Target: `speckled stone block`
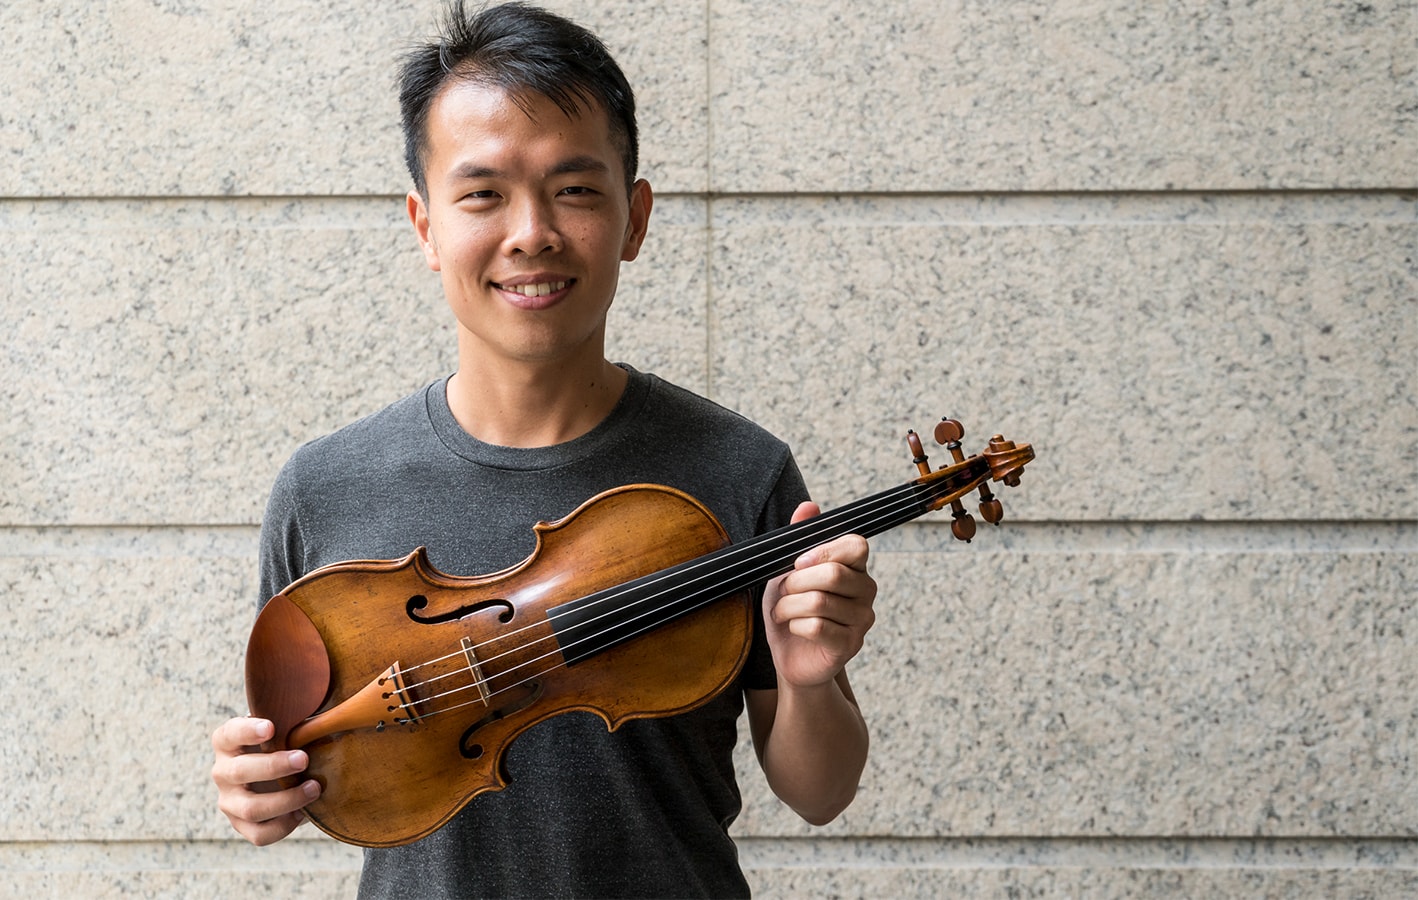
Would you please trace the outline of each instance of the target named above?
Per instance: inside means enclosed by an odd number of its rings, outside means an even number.
[[[1284,869],[1110,868],[1075,866],[1052,868],[985,867],[974,869],[932,868],[900,869],[872,866],[755,870],[748,873],[754,896],[762,899],[811,897],[974,898],[1030,898],[1087,897],[1096,900],[1129,900],[1140,897],[1186,900],[1233,900],[1240,897],[1292,898],[1339,897],[1404,897],[1418,890],[1418,875],[1411,871],[1356,868],[1314,869],[1296,866]]]
[[[746,871],[755,898],[843,897],[951,898],[1053,898],[1062,896],[1125,900],[1142,896],[1199,900],[1230,900],[1237,897],[1309,898],[1314,897],[1405,897],[1418,891],[1418,876],[1411,871],[1367,868],[1313,869],[1296,866],[1279,869],[1098,868],[1073,866],[1054,868],[991,867],[974,869],[932,868],[901,869],[861,865],[841,868],[750,869]],[[42,873],[7,872],[13,896],[118,898],[135,896],[189,900],[276,896],[292,898],[323,898],[354,895],[358,882],[357,871],[261,871],[259,857],[251,861],[254,871],[221,869],[84,871],[66,867]]]
[[[7,874],[12,897],[83,897],[95,900],[140,897],[156,900],[235,900],[241,898],[280,897],[289,900],[326,900],[333,897],[356,896],[359,880],[358,871],[271,872],[218,870],[106,871],[86,871],[65,867],[41,873],[26,872]]]
[[[1133,547],[1116,535],[1100,541],[1098,549],[992,550],[993,536],[954,547],[939,527],[923,529],[928,546],[877,552],[873,568],[881,587],[877,624],[850,671],[873,732],[871,755],[857,800],[825,833],[846,836],[1026,835],[1135,836],[1231,835],[1418,837],[1418,762],[1411,751],[1418,739],[1418,606],[1418,561],[1409,532],[1382,550],[1325,551],[1322,534],[1282,553],[1281,540],[1247,549],[1227,548],[1228,535],[1203,534],[1197,545],[1169,550]],[[808,829],[767,794],[746,753],[743,780],[753,788],[738,828],[745,835],[806,834]]]
[[[174,842],[111,841],[0,845],[0,870],[5,871],[7,896],[112,898],[141,897],[157,900],[227,900],[250,897],[316,898],[349,897],[356,894],[361,857],[359,850],[324,838],[313,840],[294,838],[260,849],[233,837],[229,840]],[[295,834],[302,835],[314,830],[307,827]]]
[[[399,58],[411,41],[430,32],[438,4],[422,2],[369,2],[335,7],[310,0],[260,6],[234,0],[188,3],[129,0],[69,9],[34,0],[18,0],[0,6],[0,85],[0,195],[22,197],[403,194],[409,186],[399,126],[396,73]],[[662,189],[703,190],[706,184],[705,14],[702,5],[661,0],[637,0],[609,5],[580,0],[547,3],[601,33],[639,93],[643,172]]]
[[[0,466],[10,483],[0,495],[0,524],[250,523],[258,520],[274,473],[299,443],[335,429],[449,373],[455,366],[456,338],[438,279],[427,270],[399,201],[387,200],[46,202],[0,205],[0,271],[8,301],[0,309],[0,326],[12,337],[0,362]],[[613,317],[611,354],[702,391],[705,378],[705,241],[702,203],[672,200],[660,205],[640,261],[625,265]]]
[[[216,805],[209,734],[220,721],[245,712],[242,671],[245,636],[255,615],[255,570],[251,556],[162,556],[137,549],[120,555],[0,556],[0,589],[8,599],[0,616],[0,644],[14,680],[34,699],[26,725],[0,746],[7,779],[0,822],[0,841],[211,839],[232,834]]]
[[[1012,199],[806,199],[725,201],[714,204],[711,337],[714,396],[790,440],[814,493],[835,505],[915,476],[903,438],[911,427],[926,435],[943,414],[965,423],[967,452],[981,449],[992,433],[1035,444],[1040,458],[1006,502],[1016,517],[1054,520],[1412,519],[1418,511],[1418,260],[1418,222],[1412,202],[1337,198],[1024,198]],[[937,464],[949,456],[927,439]]]
[[[1100,3],[1051,4],[908,0],[870,5],[844,0],[767,4],[737,0],[709,3],[713,188],[722,192],[1151,190],[1370,187],[1412,185],[1418,146],[1413,101],[1418,85],[1413,47],[1415,20],[1411,3],[1291,3],[1275,0],[1240,5]]]

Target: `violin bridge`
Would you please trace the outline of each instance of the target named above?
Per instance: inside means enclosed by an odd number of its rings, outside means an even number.
[[[473,675],[475,685],[481,699],[485,706],[490,706],[490,696],[485,678],[482,671],[480,662],[475,655],[472,642],[470,637],[464,636],[461,641],[462,650],[468,662],[469,670]]]

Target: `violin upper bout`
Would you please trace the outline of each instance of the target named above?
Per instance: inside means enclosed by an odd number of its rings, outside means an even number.
[[[277,749],[284,748],[286,739],[292,729],[316,711],[325,699],[331,684],[330,661],[324,640],[315,626],[303,611],[283,594],[278,594],[267,603],[257,619],[248,642],[245,665],[246,690],[250,712],[254,716],[270,719],[275,725],[273,744]]]

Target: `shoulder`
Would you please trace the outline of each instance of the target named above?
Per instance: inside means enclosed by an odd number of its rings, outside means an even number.
[[[372,495],[413,468],[428,465],[428,460],[436,457],[439,443],[430,424],[426,398],[430,385],[326,435],[314,439],[298,447],[280,470],[273,485],[267,513],[287,507],[307,510],[336,502],[346,503],[359,502],[358,497]]]
[[[315,475],[350,474],[373,468],[382,468],[389,457],[407,450],[408,445],[432,434],[427,408],[427,394],[434,385],[428,385],[372,414],[363,417],[333,432],[309,441],[297,448],[286,464],[281,477],[299,479]]]
[[[752,453],[760,463],[768,458],[785,459],[791,455],[788,444],[762,426],[742,414],[680,386],[653,375],[647,375],[648,383],[647,405],[650,418],[657,424],[658,429],[693,441],[701,452],[712,451],[736,458]]]
[[[807,495],[788,444],[744,415],[683,388],[651,375],[647,395],[628,452],[648,466],[647,475],[635,478],[675,486],[708,505],[735,541],[786,522],[792,508]]]
[[[410,472],[431,469],[429,461],[438,459],[437,440],[429,424],[424,388],[334,432],[300,445],[279,471],[268,498],[262,525],[262,589],[266,597],[316,566],[346,558],[373,558],[407,552],[400,535],[384,535],[380,525],[408,491]]]

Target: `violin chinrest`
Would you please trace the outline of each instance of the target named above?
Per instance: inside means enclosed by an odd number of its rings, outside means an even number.
[[[248,703],[252,714],[270,719],[275,725],[273,745],[282,750],[289,732],[319,708],[329,691],[331,679],[330,661],[325,643],[316,627],[299,607],[283,595],[277,595],[270,600],[258,617],[248,643],[246,659],[246,683]]]

